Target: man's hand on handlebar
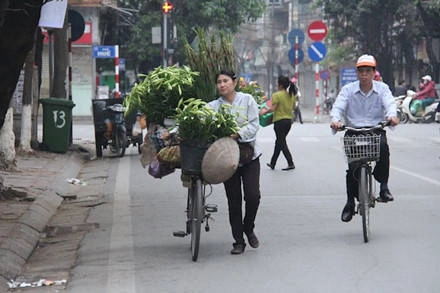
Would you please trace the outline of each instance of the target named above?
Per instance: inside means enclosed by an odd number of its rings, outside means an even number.
[[[390,123],[391,126],[395,126],[399,124],[400,120],[398,117],[392,116],[394,117],[387,117],[387,119]]]
[[[344,126],[343,125],[340,121],[332,121],[330,125],[331,128],[335,130],[337,130],[342,129],[340,128]]]

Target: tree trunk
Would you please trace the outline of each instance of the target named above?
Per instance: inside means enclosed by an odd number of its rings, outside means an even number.
[[[15,159],[15,150],[10,150],[9,142],[10,138],[9,129],[5,129],[5,131],[1,131],[5,122],[12,122],[12,112],[9,106],[25,59],[28,53],[33,48],[35,30],[38,24],[41,8],[44,0],[18,0],[8,1],[2,0],[0,3],[0,56],[2,56],[2,63],[0,67],[0,130],[2,137],[0,140],[0,168],[9,166]],[[10,127],[12,132],[12,123]],[[13,141],[12,146],[15,146]]]
[[[23,88],[23,107],[21,115],[21,126],[20,143],[19,145],[20,151],[28,153],[32,151],[30,143],[31,141],[32,117],[32,102],[33,92],[34,58],[35,53],[33,48],[28,54],[26,58],[25,65],[24,83]]]
[[[4,124],[0,131],[0,170],[7,170],[12,169],[16,167],[15,152],[15,146],[14,148],[15,140],[15,136],[13,130],[13,108],[9,107],[4,120]]]

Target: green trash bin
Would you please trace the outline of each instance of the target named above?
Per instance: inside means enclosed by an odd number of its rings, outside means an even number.
[[[48,151],[60,153],[65,153],[68,149],[69,145],[72,116],[72,109],[75,105],[72,101],[58,98],[45,98],[39,100],[43,106],[43,145],[46,147]]]

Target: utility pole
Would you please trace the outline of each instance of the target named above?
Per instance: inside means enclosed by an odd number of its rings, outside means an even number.
[[[162,41],[163,45],[163,67],[167,67],[168,65],[168,40],[169,36],[168,27],[168,14],[172,11],[174,7],[172,3],[168,1],[164,1],[162,4],[163,20],[163,33],[162,31],[163,39]]]

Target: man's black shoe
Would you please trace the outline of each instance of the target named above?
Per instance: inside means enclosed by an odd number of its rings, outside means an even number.
[[[384,202],[393,201],[394,199],[392,195],[388,189],[387,189],[380,191],[380,198],[379,198],[381,202]]]
[[[259,241],[255,234],[255,233],[252,232],[251,234],[247,235],[249,245],[253,248],[258,248],[259,246]]]
[[[233,249],[231,250],[231,254],[237,255],[238,254],[242,254],[244,252],[245,248],[245,244],[243,243],[234,243],[233,245]]]
[[[355,205],[350,203],[347,203],[344,208],[342,212],[341,219],[343,222],[347,222],[351,221],[352,218],[355,213]]]
[[[274,170],[275,166],[275,165],[268,163],[266,164],[270,169]]]

